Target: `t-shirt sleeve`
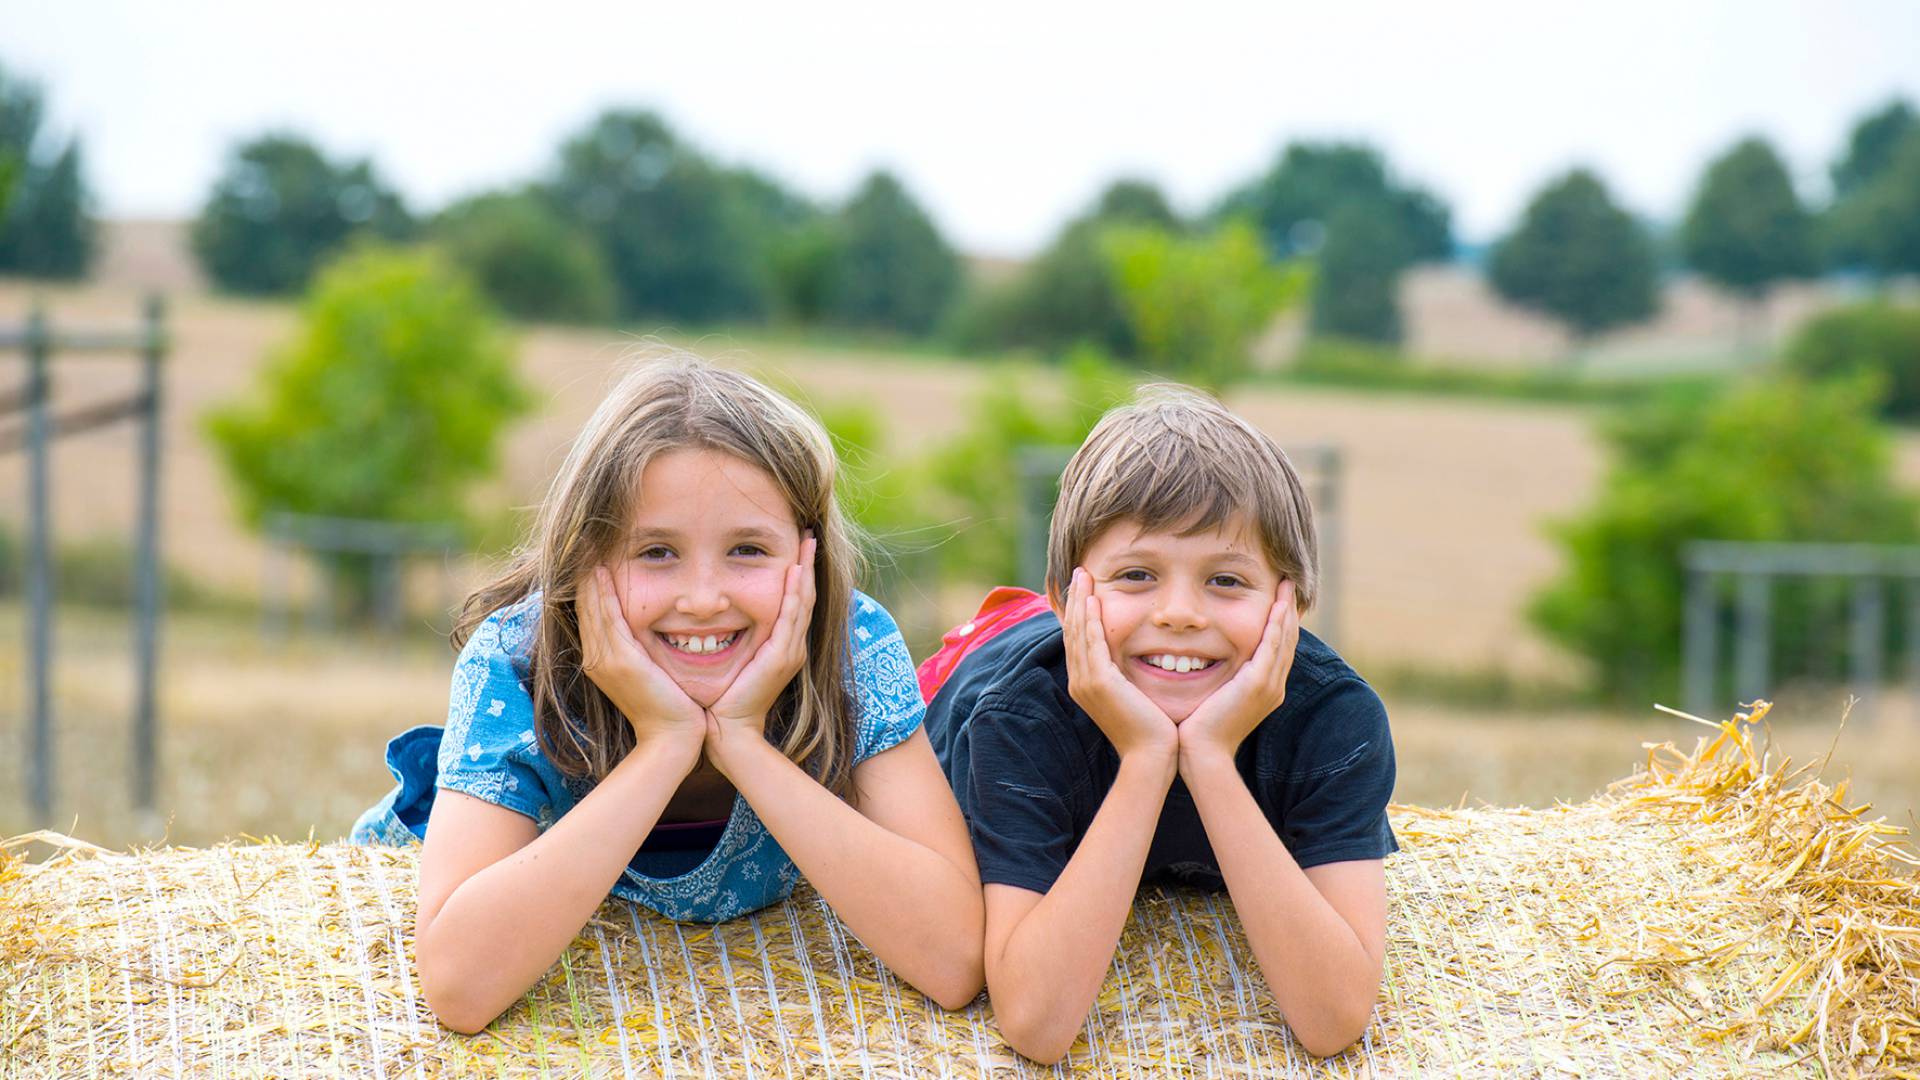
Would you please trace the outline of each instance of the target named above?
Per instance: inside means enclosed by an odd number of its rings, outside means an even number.
[[[1069,776],[1075,763],[1067,760],[1058,744],[1034,717],[985,708],[971,718],[961,768],[952,770],[956,797],[966,818],[983,884],[1006,884],[1045,894],[1064,871],[1077,842]]]
[[[1273,801],[1279,811],[1276,828],[1300,868],[1335,862],[1384,858],[1398,848],[1385,810],[1394,790],[1396,764],[1385,707],[1371,687],[1355,678],[1331,685],[1311,707],[1298,748],[1284,775],[1263,779],[1277,797]]]
[[[850,682],[857,709],[858,726],[854,759],[857,764],[908,739],[923,723],[925,712],[911,655],[894,620],[881,604],[862,594],[856,594],[849,623]]]
[[[459,654],[453,675],[448,718],[439,753],[437,787],[466,794],[506,808],[539,821],[552,815],[539,775],[526,759],[534,746],[533,703],[515,665],[511,649],[511,634],[503,634],[503,614],[497,613],[481,623]]]

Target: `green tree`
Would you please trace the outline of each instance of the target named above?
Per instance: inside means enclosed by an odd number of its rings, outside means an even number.
[[[1863,382],[1810,385],[1785,382],[1752,386],[1720,399],[1678,401],[1618,418],[1604,431],[1615,459],[1594,505],[1584,514],[1556,526],[1554,534],[1565,555],[1566,573],[1536,596],[1529,614],[1544,632],[1592,662],[1603,690],[1624,701],[1669,697],[1677,687],[1682,626],[1683,546],[1694,540],[1911,542],[1915,536],[1915,503],[1894,483],[1891,439],[1871,418],[1874,389]],[[1800,674],[1814,650],[1803,600],[1777,606],[1775,653],[1782,678]]]
[[[1052,352],[1077,344],[1089,344],[1118,357],[1134,357],[1137,345],[1100,239],[1102,229],[1119,225],[1143,226],[1178,232],[1184,226],[1160,190],[1148,181],[1126,178],[1109,184],[1086,211],[1069,222],[1044,252],[1011,281],[976,292],[960,316],[956,334],[962,347],[1034,347]]]
[[[80,142],[76,137],[59,146],[41,131],[44,100],[38,86],[9,78],[0,68],[0,270],[38,277],[74,280],[85,275],[95,253],[95,225],[89,209],[90,197],[84,180]]]
[[[432,235],[455,264],[472,275],[493,303],[518,318],[535,320],[598,321],[612,317],[614,309],[613,282],[597,246],[553,210],[547,201],[529,193],[493,193],[466,199],[444,210],[433,223]]]
[[[772,282],[754,233],[758,191],[749,192],[750,182],[711,163],[696,149],[683,143],[659,116],[651,112],[611,110],[562,145],[557,172],[546,190],[560,212],[598,242],[615,281],[621,314],[629,316],[661,316],[699,322],[763,318],[773,307]]]
[[[829,313],[834,320],[848,325],[882,327],[918,334],[930,330],[954,299],[961,281],[960,263],[932,221],[895,177],[881,170],[870,176],[838,215],[837,258],[829,294]]]
[[[192,228],[192,246],[204,270],[219,287],[236,293],[262,295],[281,294],[303,289],[323,262],[340,251],[351,236],[362,233],[395,240],[411,234],[414,225],[399,196],[385,185],[366,161],[335,164],[310,142],[292,133],[269,133],[236,147]]]
[[[1920,129],[1920,117],[1906,100],[1896,98],[1858,122],[1850,134],[1846,153],[1830,167],[1836,198],[1844,199],[1875,181],[1892,162],[1895,149],[1910,134]]]
[[[1882,299],[1831,310],[1803,325],[1785,350],[1785,359],[1788,369],[1811,380],[1872,378],[1881,391],[1881,412],[1887,416],[1909,421],[1920,420],[1920,307],[1895,305]]]
[[[1226,195],[1216,212],[1216,217],[1243,217],[1253,221],[1272,257],[1283,258],[1314,253],[1327,238],[1333,217],[1341,207],[1354,203],[1366,205],[1398,231],[1411,261],[1445,259],[1452,251],[1450,214],[1446,206],[1430,193],[1394,181],[1380,152],[1364,144],[1297,142],[1287,145],[1266,173]]]
[[[1920,273],[1920,129],[1909,131],[1892,151],[1891,159],[1874,177],[1833,208],[1830,220],[1837,250],[1884,278]]]
[[[466,489],[496,469],[499,440],[507,422],[527,409],[531,399],[514,371],[512,348],[477,289],[435,252],[366,246],[330,265],[318,277],[303,306],[301,331],[271,356],[251,397],[218,407],[206,417],[206,430],[234,486],[244,519],[256,525],[270,509],[355,518],[421,522],[464,521]]]
[[[1225,387],[1247,373],[1250,341],[1284,308],[1298,301],[1312,279],[1303,266],[1272,266],[1251,227],[1231,222],[1208,235],[1185,237],[1150,228],[1121,227],[1106,231],[1102,241],[1143,362],[1147,367],[1214,389]]]
[[[1813,220],[1798,199],[1784,164],[1764,138],[1746,137],[1708,167],[1686,215],[1680,237],[1685,261],[1707,278],[1751,301],[1758,301],[1778,281],[1811,275],[1817,269]]]
[[[1311,331],[1317,336],[1344,337],[1396,345],[1403,334],[1397,294],[1398,279],[1404,267],[1411,261],[1405,233],[1363,204],[1347,204],[1334,212],[1327,231],[1327,240],[1318,254],[1311,309]]]
[[[1548,184],[1529,204],[1518,227],[1495,247],[1490,260],[1490,278],[1496,290],[1510,301],[1561,320],[1580,341],[1609,329],[1648,318],[1658,309],[1655,251],[1644,229],[1615,204],[1599,176],[1580,168]]]

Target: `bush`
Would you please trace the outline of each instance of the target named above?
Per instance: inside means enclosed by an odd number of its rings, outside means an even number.
[[[233,484],[245,519],[257,526],[267,511],[418,522],[463,521],[466,488],[492,472],[505,423],[528,407],[528,396],[514,372],[511,349],[476,289],[433,252],[368,247],[325,269],[304,306],[302,330],[267,362],[253,399],[221,406],[206,418],[207,433]],[[364,565],[345,565],[361,611],[366,609]]]
[[[591,322],[609,319],[615,310],[613,282],[597,246],[534,194],[487,194],[463,201],[446,209],[433,224],[433,235],[455,264],[473,276],[492,302],[508,313],[523,319]]]
[[[1310,276],[1302,266],[1270,266],[1254,231],[1242,223],[1229,223],[1208,236],[1182,237],[1161,230],[1125,227],[1107,231],[1103,243],[1143,364],[1162,373],[1217,390],[1246,375],[1250,342],[1283,309],[1298,300],[1309,286]]]
[[[1597,501],[1585,514],[1555,526],[1554,534],[1566,557],[1567,572],[1536,596],[1529,615],[1548,635],[1592,661],[1602,690],[1618,699],[1641,701],[1668,697],[1677,690],[1684,588],[1683,547],[1694,540],[1911,542],[1915,537],[1915,502],[1894,484],[1890,439],[1871,419],[1873,388],[1863,383],[1781,383],[1756,385],[1719,399],[1675,401],[1622,416],[1604,430],[1615,459]],[[1776,676],[1802,675],[1823,652],[1809,615],[1812,598],[1804,590],[1784,596],[1774,604]]]
[[[1360,339],[1390,345],[1400,342],[1403,328],[1398,303],[1398,283],[1402,269],[1412,261],[1403,233],[1374,209],[1351,203],[1336,211],[1329,226],[1327,239],[1318,256],[1311,308],[1311,329],[1314,334]]]
[[[1909,421],[1920,420],[1920,307],[1898,306],[1881,300],[1832,310],[1806,323],[1789,343],[1784,357],[1790,371],[1809,379],[1870,377],[1878,382],[1883,415]]]

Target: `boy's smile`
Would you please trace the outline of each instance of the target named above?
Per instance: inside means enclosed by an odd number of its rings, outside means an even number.
[[[1171,531],[1142,531],[1136,522],[1122,521],[1105,530],[1089,545],[1082,562],[1091,576],[1111,657],[1123,674],[1176,723],[1187,718],[1206,698],[1232,678],[1258,647],[1280,579],[1256,541],[1250,521],[1236,516],[1219,529],[1183,536]]]

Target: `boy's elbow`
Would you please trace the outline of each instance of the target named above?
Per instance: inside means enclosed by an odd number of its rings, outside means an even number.
[[[1302,1048],[1315,1057],[1324,1058],[1340,1054],[1361,1040],[1372,1020],[1373,1003],[1370,999],[1363,1007],[1345,1007],[1334,1014],[1318,1018],[1318,1022],[1310,1025],[1293,1026],[1293,1033]]]
[[[1079,1033],[1079,1025],[1068,1028],[1049,1012],[1040,1001],[1025,1002],[1003,999],[1004,995],[993,999],[996,1025],[1007,1044],[1021,1055],[1043,1065],[1054,1065],[1064,1057]]]

